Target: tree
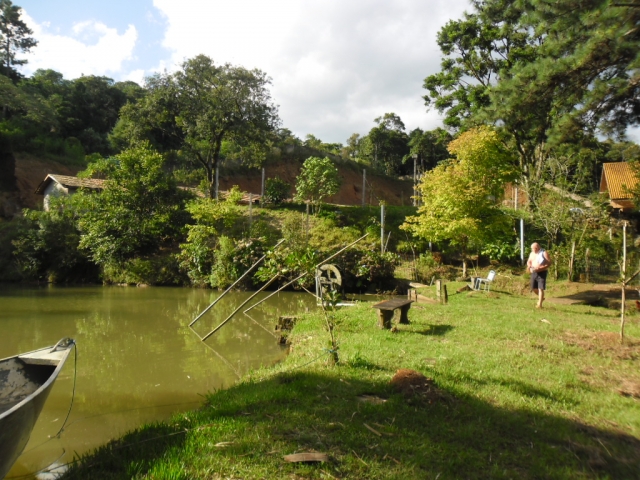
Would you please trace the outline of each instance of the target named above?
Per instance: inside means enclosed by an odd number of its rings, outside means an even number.
[[[503,146],[496,132],[485,127],[471,130],[463,134],[449,146],[449,151],[458,158],[443,162],[433,169],[425,173],[419,186],[422,204],[419,208],[416,216],[407,217],[406,222],[400,227],[426,240],[436,242],[447,242],[461,251],[463,268],[463,276],[466,276],[468,253],[471,248],[479,248],[485,243],[494,242],[508,237],[512,228],[512,221],[499,207],[498,201],[504,188],[504,183],[514,177],[513,156]]]
[[[304,147],[312,148],[318,150],[322,150],[323,142],[318,138],[312,134],[307,134],[303,143]]]
[[[537,51],[536,58],[527,64],[518,65],[513,69],[514,75],[505,87],[511,97],[523,99],[526,106],[535,94],[537,100],[553,104],[554,114],[552,127],[548,134],[551,141],[560,142],[570,139],[574,132],[585,131],[592,135],[598,130],[605,134],[623,135],[628,125],[637,125],[640,119],[640,59],[637,53],[637,47],[640,40],[640,10],[637,5],[609,0],[599,0],[551,2],[540,0],[533,0],[528,4],[522,27],[545,33],[544,39]]]
[[[14,249],[13,253],[23,274],[29,279],[46,280],[53,282],[65,281],[63,282],[94,281],[98,279],[98,269],[95,263],[91,262],[86,253],[78,249],[80,238],[77,222],[82,210],[75,196],[62,196],[51,199],[51,207],[48,211],[24,209],[24,225],[21,233],[13,242]]]
[[[360,153],[361,148],[362,138],[359,133],[354,133],[347,139],[347,143],[344,149],[344,153],[346,157],[351,159],[355,161],[360,157]]]
[[[319,212],[322,201],[326,198],[337,193],[339,189],[340,183],[339,173],[337,169],[329,158],[309,157],[304,163],[300,173],[296,181],[296,193],[293,199],[297,201],[309,202],[313,207],[315,212]]]
[[[420,172],[424,172],[433,168],[440,162],[449,158],[447,146],[453,137],[445,129],[439,128],[429,131],[422,131],[419,127],[410,132],[408,145],[410,149],[409,154],[405,159],[407,161],[415,156]]]
[[[441,65],[441,71],[425,78],[424,87],[429,93],[423,97],[428,107],[434,107],[440,112],[445,114],[444,124],[457,129],[463,127],[480,110],[491,106],[490,89],[505,76],[509,76],[514,65],[520,62],[529,62],[535,55],[535,49],[538,39],[534,32],[523,31],[519,23],[523,13],[520,3],[513,0],[474,0],[475,13],[470,14],[465,12],[462,19],[449,21],[438,33],[437,42],[444,56]]]
[[[248,163],[259,164],[266,157],[268,141],[279,125],[276,106],[272,102],[267,86],[271,82],[264,72],[226,64],[218,66],[208,56],[200,55],[183,63],[181,69],[173,74],[158,75],[147,80],[148,94],[138,108],[133,106],[122,110],[119,138],[130,144],[144,138],[167,149],[181,149],[184,154],[205,170],[210,198],[215,197],[215,173],[222,157],[223,144],[228,143],[227,156]]]
[[[484,0],[474,2],[475,13],[465,15],[464,19],[448,23],[439,33],[438,42],[444,55],[441,73],[426,78],[425,85],[429,92],[424,100],[446,114],[445,123],[457,128],[464,128],[481,123],[497,124],[510,135],[507,139],[519,153],[519,166],[526,187],[542,182],[547,162],[552,156],[569,158],[553,150],[566,143],[582,144],[584,138],[593,137],[598,132],[622,135],[628,125],[637,124],[640,116],[637,46],[640,36],[637,26],[640,19],[640,9],[606,0],[549,2],[545,0]]]
[[[121,265],[132,258],[148,256],[156,253],[162,245],[170,244],[178,238],[187,219],[184,212],[185,192],[177,189],[175,182],[164,170],[164,160],[161,155],[150,149],[149,144],[141,144],[118,155],[111,159],[102,160],[90,166],[86,174],[102,173],[107,175],[108,179],[104,191],[100,193],[75,194],[84,202],[82,215],[78,222],[81,234],[80,247],[89,253],[90,259],[101,265]]]
[[[22,125],[23,129],[29,131],[26,136],[30,137],[30,144],[59,145],[72,137],[82,145],[83,153],[95,153],[108,154],[113,151],[107,137],[116,124],[120,110],[127,102],[135,103],[143,94],[143,89],[133,82],[115,82],[107,77],[85,76],[72,80],[65,80],[62,74],[50,69],[45,70],[39,69],[29,78],[22,80],[19,85],[21,91],[34,97],[40,97],[53,113],[55,117],[55,124],[43,124],[39,122],[32,122],[28,125]],[[20,146],[27,149],[31,146]],[[63,153],[57,151],[47,153]]]
[[[15,58],[18,52],[27,53],[39,43],[32,37],[30,37],[33,33],[20,18],[21,16],[21,7],[12,4],[11,0],[0,0],[0,63],[1,61],[0,73],[16,81],[22,76],[15,70],[14,66],[24,65],[28,61]]]
[[[268,178],[265,183],[265,201],[270,204],[279,205],[283,203],[288,197],[291,189],[291,185],[283,180],[279,178]]]
[[[432,106],[445,115],[445,124],[458,129],[468,128],[483,123],[499,124],[506,131],[519,154],[520,170],[525,184],[539,179],[547,153],[544,147],[547,131],[554,116],[550,103],[538,98],[530,98],[531,108],[504,106],[505,99],[493,94],[494,90],[506,80],[513,77],[516,66],[532,62],[536,57],[543,32],[523,26],[523,19],[528,3],[515,0],[478,0],[473,2],[475,13],[465,13],[463,19],[449,22],[439,31],[437,43],[445,56],[441,64],[441,71],[426,78],[424,84],[429,93],[424,97],[427,106]],[[516,88],[510,91],[512,99],[520,93]]]
[[[394,113],[387,113],[382,116],[375,119],[377,126],[371,129],[367,136],[368,141],[365,144],[366,153],[369,157],[373,167],[383,170],[388,174],[400,172],[404,157],[409,152],[408,141],[408,137],[405,132],[405,126],[399,116]]]

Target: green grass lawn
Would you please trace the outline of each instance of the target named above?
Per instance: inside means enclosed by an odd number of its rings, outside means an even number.
[[[396,333],[376,328],[376,311],[366,302],[336,312],[340,365],[326,365],[328,340],[321,314],[310,314],[300,319],[291,335],[291,354],[284,363],[253,373],[233,388],[209,394],[202,409],[175,417],[171,422],[147,426],[107,445],[74,466],[64,478],[208,479],[229,478],[353,478],[357,479],[542,478],[640,478],[640,400],[620,393],[640,383],[640,328],[637,313],[628,319],[625,345],[618,344],[619,314],[601,307],[548,303],[543,311],[534,309],[535,298],[499,292],[450,294],[448,305],[414,304],[409,313],[411,325],[400,325]],[[435,380],[439,394],[407,397],[393,390],[389,382],[399,368],[413,369]],[[286,463],[282,456],[301,452],[327,452],[328,463]],[[461,284],[448,284],[451,293]]]

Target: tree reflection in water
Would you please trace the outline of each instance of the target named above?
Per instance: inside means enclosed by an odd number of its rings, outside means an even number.
[[[25,453],[8,476],[22,475],[45,467],[56,459],[61,463],[71,460],[74,452],[80,454],[143,423],[165,418],[175,411],[195,408],[206,392],[230,386],[247,370],[278,361],[286,354],[271,334],[279,316],[298,314],[316,305],[309,294],[280,293],[251,311],[251,317],[239,313],[226,325],[203,343],[187,325],[221,293],[213,291],[175,288],[66,287],[24,288],[2,287],[0,291],[0,327],[4,335],[0,336],[0,358],[53,344],[66,335],[75,338],[78,348],[76,393],[70,418],[60,439],[47,441],[48,436],[58,431],[69,407],[74,375],[72,362],[68,362],[50,395]],[[201,337],[213,329],[251,294],[246,292],[231,292],[194,326]]]

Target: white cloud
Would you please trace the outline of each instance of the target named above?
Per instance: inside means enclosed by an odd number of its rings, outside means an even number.
[[[124,80],[132,81],[137,83],[137,84],[141,86],[144,84],[145,72],[143,69],[137,69],[128,73],[124,78]]]
[[[39,41],[38,46],[25,56],[29,63],[21,70],[28,75],[38,69],[46,69],[50,68],[60,72],[67,78],[76,78],[82,75],[105,75],[112,76],[123,71],[123,62],[132,59],[132,53],[137,40],[138,34],[134,25],[129,25],[126,31],[120,35],[116,30],[96,21],[86,21],[75,24],[72,30],[73,36],[68,36],[50,33],[48,23],[37,24],[23,9],[23,19],[34,32],[34,37]]]
[[[308,0],[301,2],[294,0],[237,0],[233,2],[186,0],[178,3],[172,0],[154,0],[154,4],[166,18],[168,27],[162,44],[173,53],[169,65],[170,70],[186,59],[201,53],[207,54],[218,63],[228,62],[266,71],[273,79],[272,95],[278,104],[284,125],[300,136],[312,133],[325,141],[342,142],[353,132],[366,133],[373,125],[373,119],[387,112],[396,112],[409,128],[434,128],[440,125],[438,114],[427,113],[422,100],[422,83],[426,76],[439,70],[440,53],[435,42],[437,31],[449,18],[459,18],[468,4],[467,0],[432,0],[427,2],[416,0]]]

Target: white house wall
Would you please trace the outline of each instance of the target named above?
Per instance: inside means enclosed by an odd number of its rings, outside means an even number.
[[[69,195],[69,190],[60,184],[54,181],[52,181],[46,188],[44,192],[43,207],[45,211],[49,211],[50,201],[50,197],[58,197],[64,195]]]

